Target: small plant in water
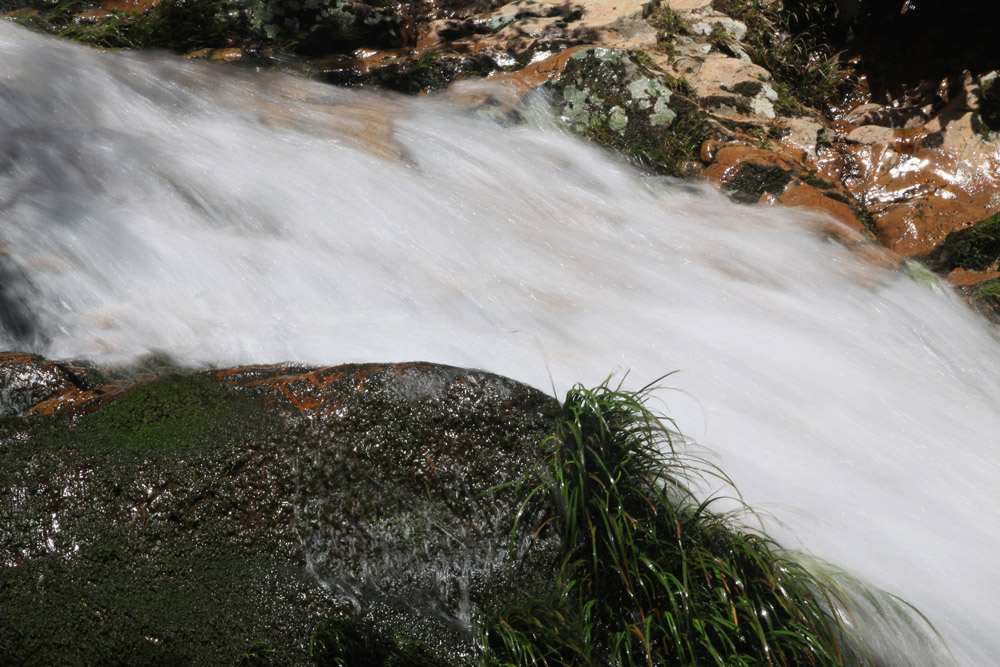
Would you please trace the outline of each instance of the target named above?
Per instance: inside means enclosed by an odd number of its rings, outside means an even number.
[[[689,490],[689,482],[710,476],[729,481],[710,463],[677,452],[680,441],[671,421],[647,408],[650,388],[631,393],[604,384],[594,390],[576,386],[567,395],[544,481],[528,493],[520,516],[538,509],[532,504],[551,493],[549,517],[539,531],[555,525],[563,542],[563,554],[555,584],[535,597],[495,610],[481,625],[487,665],[719,665],[876,665],[863,641],[854,636],[842,619],[850,616],[836,581],[813,574],[766,537],[738,525],[734,513],[716,513]],[[913,611],[899,602],[906,615]]]

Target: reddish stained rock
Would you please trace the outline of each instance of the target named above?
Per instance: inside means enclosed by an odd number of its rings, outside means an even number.
[[[705,170],[704,175],[710,182],[724,187],[730,184],[740,165],[747,164],[753,164],[769,167],[775,166],[789,172],[793,172],[804,169],[804,165],[790,157],[770,150],[755,148],[739,143],[720,145],[719,142],[709,141],[707,146],[702,147],[701,154],[703,158],[710,157],[712,162]]]
[[[797,206],[824,213],[830,216],[842,224],[855,231],[863,233],[867,231],[865,225],[856,217],[849,204],[831,197],[822,190],[810,185],[802,183],[795,183],[787,188],[781,195],[776,198],[777,203],[789,206]]]
[[[709,159],[710,163],[704,172],[706,179],[730,191],[736,190],[745,195],[744,199],[765,203],[798,206],[829,215],[852,230],[863,233],[867,232],[865,225],[858,219],[850,205],[851,197],[838,182],[829,179],[809,166],[806,151],[786,148],[784,153],[733,143],[721,145],[717,142],[705,142],[701,151],[702,160]],[[745,172],[749,164],[757,167],[763,180],[770,171],[773,183],[762,181],[753,189],[748,189],[748,184],[739,182],[741,171]]]
[[[977,207],[956,199],[946,191],[927,194],[894,204],[883,214],[875,216],[876,236],[885,246],[907,257],[921,257],[927,255],[953,231],[971,222],[970,216],[988,217],[988,213],[975,212]]]
[[[67,366],[46,360],[40,356],[15,352],[0,353],[0,415],[25,414],[36,404],[64,393],[71,392],[78,389],[78,384],[72,371]]]
[[[47,360],[37,355],[14,352],[2,352],[0,356],[0,415],[21,415],[32,416],[53,414],[58,412],[73,416],[94,410],[108,404],[124,389],[125,385],[116,383],[93,386],[87,379],[92,369],[63,362]]]
[[[292,411],[315,415],[336,414],[342,407],[344,400],[352,395],[380,389],[390,382],[395,393],[405,392],[408,381],[418,382],[425,389],[429,388],[428,377],[435,381],[466,382],[475,375],[476,371],[455,369],[425,362],[406,362],[390,364],[365,363],[316,368],[293,365],[268,365],[246,366],[210,371],[212,376],[224,383],[263,391],[266,400],[280,411]]]
[[[555,54],[516,71],[496,73],[487,78],[489,85],[484,86],[472,84],[449,88],[446,95],[450,101],[464,106],[477,107],[489,102],[496,102],[503,113],[510,113],[527,93],[551,80],[556,79],[562,72],[571,56],[582,48],[578,46],[564,49]]]
[[[396,399],[419,394],[423,396],[439,393],[446,386],[484,382],[513,382],[479,371],[451,367],[425,362],[342,364],[319,368],[292,364],[252,365],[205,371],[207,375],[224,384],[259,391],[268,404],[283,413],[302,413],[315,416],[337,414],[345,400],[360,393],[389,391]],[[100,384],[86,381],[85,376],[96,372],[91,369],[20,352],[2,352],[0,356],[0,415],[38,416],[59,414],[74,417],[104,408],[125,395],[129,390],[177,370],[166,366],[155,373],[143,373],[124,379]]]
[[[195,58],[209,60],[215,62],[237,62],[243,59],[244,55],[243,49],[234,47],[232,48],[225,48],[213,49],[207,48],[194,51],[184,55],[184,58]]]
[[[112,11],[125,12],[144,13],[160,2],[160,0],[102,0],[100,6],[105,9]]]
[[[61,414],[74,417],[98,410],[109,405],[122,396],[131,385],[130,383],[117,383],[89,389],[75,388],[37,404],[25,415],[29,417],[44,415]]]
[[[980,135],[975,111],[979,96],[980,80],[966,74],[959,88],[940,106],[861,104],[828,125],[836,137],[814,152],[806,152],[806,165],[829,178],[841,181],[848,196],[870,213],[877,239],[887,247],[907,257],[925,257],[952,232],[991,215],[1000,207],[1000,152],[995,142]]]
[[[959,268],[950,272],[947,277],[948,283],[956,287],[967,287],[972,286],[1000,278],[1000,271],[975,271]]]
[[[1000,166],[992,156],[980,155],[958,156],[939,148],[924,149],[917,145],[912,155],[898,155],[884,163],[889,168],[868,170],[881,172],[867,179],[861,178],[846,181],[849,189],[864,201],[874,220],[878,239],[888,247],[906,256],[917,257],[927,255],[953,231],[990,216],[996,209],[996,175]],[[894,150],[883,146],[884,156]]]

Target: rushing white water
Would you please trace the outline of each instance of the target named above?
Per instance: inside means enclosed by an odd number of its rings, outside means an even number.
[[[806,550],[915,603],[943,633],[960,665],[991,665],[1000,653],[1000,582],[994,571],[1000,542],[1000,347],[991,329],[947,292],[870,264],[821,234],[816,219],[795,211],[734,206],[716,194],[646,178],[549,127],[500,125],[441,102],[377,97],[272,75],[240,75],[198,63],[87,51],[0,24],[0,301],[5,309],[0,347],[115,363],[158,350],[191,364],[424,360],[483,368],[562,392],[574,381],[593,384],[630,369],[628,384],[636,387],[676,369],[661,397],[683,431],[711,451],[751,505],[773,516],[767,527],[787,545]],[[941,664],[917,647],[901,647],[893,665]]]

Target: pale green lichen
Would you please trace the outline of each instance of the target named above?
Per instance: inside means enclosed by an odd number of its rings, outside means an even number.
[[[667,106],[670,97],[659,97],[653,107],[653,112],[649,118],[651,125],[657,126],[661,125],[668,126],[676,119],[677,115],[672,109]]]
[[[621,61],[621,56],[622,52],[619,50],[600,47],[592,47],[594,48],[583,49],[573,54],[570,59],[582,60],[587,58],[593,56],[602,61],[613,64],[619,64]]]
[[[616,106],[612,108],[608,118],[608,127],[612,130],[619,133],[623,133],[628,123],[628,117],[623,108]]]
[[[676,113],[668,107],[673,91],[660,80],[642,77],[628,85],[628,89],[639,109],[644,110],[648,109],[652,106],[653,110],[649,118],[651,125],[669,125],[676,117]]]
[[[590,105],[599,105],[604,101],[591,91],[589,87],[579,88],[569,84],[563,90],[563,97],[565,101],[561,116],[567,122],[579,129],[589,126],[591,121]]]
[[[751,108],[755,114],[762,115],[768,118],[776,118],[776,112],[773,104],[778,98],[778,93],[767,83],[763,83],[760,92],[750,101]]]
[[[596,142],[617,150],[661,172],[683,177],[682,165],[697,157],[698,148],[707,136],[706,126],[691,101],[684,97],[688,91],[679,80],[659,75],[638,54],[628,51],[603,48],[586,48],[575,52],[568,61],[562,74],[551,84],[559,104],[561,122],[572,130]]]
[[[510,12],[509,14],[497,15],[487,18],[482,22],[489,31],[496,32],[502,29],[514,21],[516,17],[516,15]]]

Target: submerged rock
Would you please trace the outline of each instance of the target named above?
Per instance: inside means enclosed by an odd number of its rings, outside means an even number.
[[[0,664],[39,664],[305,664],[348,654],[350,641],[381,655],[433,656],[433,664],[469,664],[476,656],[473,622],[476,614],[550,574],[556,542],[511,532],[517,511],[513,483],[532,473],[559,407],[556,401],[527,386],[487,373],[428,364],[354,365],[321,369],[290,366],[262,366],[193,373],[164,370],[79,402],[56,401],[87,386],[70,365],[9,353],[2,366],[7,414],[0,422],[0,516]],[[56,407],[42,411],[28,406],[39,399]]]

